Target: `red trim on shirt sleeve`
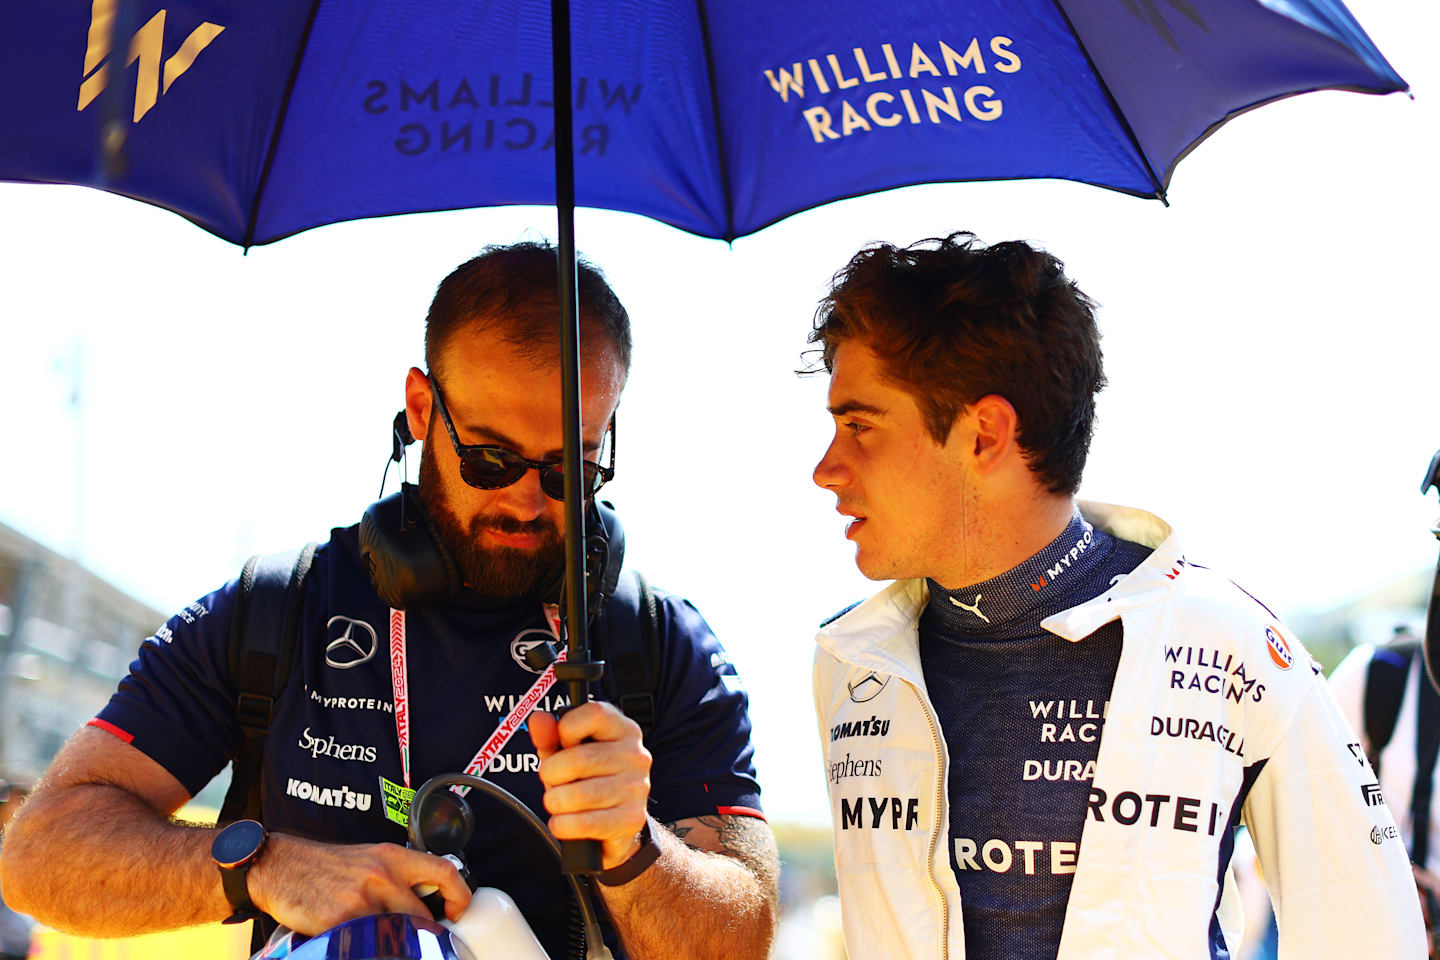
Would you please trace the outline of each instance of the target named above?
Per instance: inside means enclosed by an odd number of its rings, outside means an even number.
[[[115,725],[107,721],[97,717],[90,720],[86,726],[93,726],[112,734],[127,744],[133,743],[134,736]]]
[[[767,818],[761,810],[754,808],[742,806],[717,806],[717,813],[721,815],[737,815],[753,817],[768,823]]]

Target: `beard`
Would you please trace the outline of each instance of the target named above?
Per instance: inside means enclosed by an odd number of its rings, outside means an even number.
[[[555,578],[564,565],[564,542],[553,522],[545,515],[527,523],[505,515],[483,514],[472,518],[467,527],[443,498],[438,467],[428,442],[422,450],[419,474],[419,496],[442,544],[453,558],[466,586],[484,595],[500,599],[538,598],[543,588]],[[505,547],[482,547],[481,534],[488,529],[511,535],[539,535],[545,538],[537,548],[527,550]]]

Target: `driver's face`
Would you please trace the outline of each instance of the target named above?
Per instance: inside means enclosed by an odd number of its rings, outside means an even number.
[[[526,592],[535,567],[545,567],[559,558],[564,529],[564,504],[547,496],[541,489],[538,470],[529,470],[511,486],[490,490],[473,488],[461,480],[458,457],[433,402],[430,384],[422,372],[412,368],[406,382],[407,413],[414,436],[425,438],[420,479],[422,495],[446,538],[471,585],[500,596]],[[561,460],[563,429],[558,345],[552,359],[538,360],[505,343],[497,331],[460,330],[445,347],[436,375],[461,444],[500,445],[532,460]],[[587,352],[581,366],[582,456],[593,461],[599,456],[601,443],[623,387],[624,373],[610,348],[599,347]]]

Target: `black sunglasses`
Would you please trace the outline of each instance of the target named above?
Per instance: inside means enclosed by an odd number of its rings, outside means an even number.
[[[499,489],[515,484],[531,467],[539,471],[541,489],[550,498],[563,502],[565,495],[563,463],[557,460],[544,461],[528,459],[504,447],[495,445],[469,445],[461,443],[441,393],[437,379],[427,374],[435,402],[460,462],[461,477],[471,487],[488,490]],[[583,497],[590,498],[614,477],[615,447],[615,419],[613,415],[607,429],[610,437],[609,467],[587,460],[581,460],[582,479],[581,484]]]

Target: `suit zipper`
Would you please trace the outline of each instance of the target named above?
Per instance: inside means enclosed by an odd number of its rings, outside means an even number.
[[[935,801],[935,821],[930,842],[927,869],[933,885],[940,898],[942,925],[941,923],[940,955],[943,960],[948,957],[948,901],[935,873],[936,845],[942,835],[942,825],[940,821],[940,812],[943,807],[945,780],[941,762],[943,755],[939,733],[930,708],[923,695],[915,684],[909,681],[904,681],[916,695],[929,724],[934,744],[937,763],[937,775]]]

